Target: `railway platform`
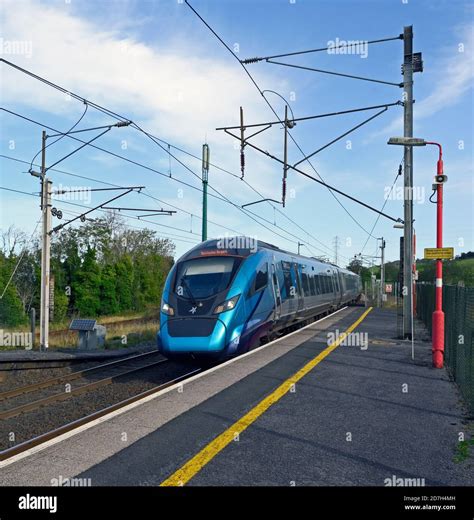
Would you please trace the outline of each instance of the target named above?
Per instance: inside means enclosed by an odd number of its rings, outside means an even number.
[[[0,485],[46,486],[65,481],[91,486],[118,485],[130,486],[181,485],[212,486],[218,485],[341,486],[429,486],[474,485],[473,460],[458,460],[457,449],[460,438],[470,438],[473,427],[454,384],[445,370],[431,369],[431,343],[421,339],[414,342],[415,357],[412,361],[412,343],[396,340],[396,315],[389,310],[349,307],[236,359],[200,373],[86,425],[0,463]]]

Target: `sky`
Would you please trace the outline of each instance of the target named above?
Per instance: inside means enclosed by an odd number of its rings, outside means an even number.
[[[114,186],[147,186],[140,194],[133,192],[112,204],[124,207],[174,210],[172,216],[158,215],[139,220],[143,212],[122,212],[131,228],[147,227],[174,241],[178,258],[201,239],[201,147],[207,141],[211,151],[208,209],[208,238],[246,234],[296,253],[299,241],[302,254],[336,259],[344,266],[361,251],[368,261],[378,262],[377,237],[385,237],[387,261],[398,259],[401,230],[393,227],[394,222],[337,194],[338,202],[327,188],[289,169],[287,205],[262,203],[242,209],[242,205],[263,198],[282,200],[282,164],[246,146],[245,182],[240,179],[240,143],[216,127],[239,125],[239,106],[243,107],[245,124],[265,123],[276,118],[247,74],[223,45],[182,0],[7,0],[2,2],[0,50],[1,57],[124,117],[170,145],[163,148],[132,127],[113,128],[93,144],[152,169],[145,168],[87,146],[48,170],[54,189],[102,188]],[[404,42],[397,40],[366,46],[362,42],[398,36],[406,25],[413,25],[414,51],[423,53],[424,71],[414,76],[414,136],[443,144],[445,174],[444,245],[455,247],[455,255],[474,249],[473,224],[473,5],[459,0],[224,0],[190,0],[191,4],[240,59],[327,47],[331,42],[360,41],[359,54],[311,53],[277,59],[286,63],[356,75],[399,84]],[[27,193],[0,190],[1,230],[13,225],[32,234],[39,220],[38,179],[27,173],[31,161],[41,148],[42,124],[65,133],[83,116],[74,131],[117,123],[114,118],[1,62],[1,107],[39,122],[39,126],[1,110],[0,186]],[[298,166],[305,172],[378,209],[396,219],[403,218],[403,179],[399,177],[389,197],[403,154],[403,148],[386,144],[389,137],[403,135],[403,107],[395,106],[318,153]],[[262,62],[247,65],[251,75],[265,95],[282,120],[286,100],[296,118],[401,101],[402,91],[398,86],[357,80]],[[430,146],[414,149],[414,213],[418,258],[425,247],[435,247],[436,205],[429,203],[438,150]],[[304,153],[309,155],[377,112],[373,110],[299,122],[289,132]],[[116,196],[120,191],[76,193],[76,200],[54,199],[55,207],[63,211],[63,220],[52,219],[55,226]],[[284,132],[277,124],[249,141],[282,160]],[[46,149],[46,166],[52,166],[81,144],[66,137],[53,144]],[[292,165],[304,157],[291,140],[287,158]],[[85,141],[98,135],[102,129],[73,134]]]

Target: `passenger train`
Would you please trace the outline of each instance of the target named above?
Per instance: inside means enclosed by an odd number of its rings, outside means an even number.
[[[322,315],[359,300],[362,287],[360,277],[350,271],[322,261],[284,251],[273,245],[247,237],[234,237],[208,240],[196,246],[178,260],[169,273],[164,287],[160,316],[160,329],[157,336],[158,349],[167,358],[183,360],[187,358],[203,364],[212,361],[218,361],[241,354],[258,345],[273,339],[283,332],[317,316]]]

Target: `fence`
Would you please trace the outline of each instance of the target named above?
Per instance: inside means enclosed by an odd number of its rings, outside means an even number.
[[[474,287],[448,286],[443,286],[443,309],[445,313],[445,364],[449,369],[458,385],[472,413],[474,414],[474,293]],[[431,334],[432,326],[432,315],[435,304],[435,289],[434,284],[418,283],[416,288],[417,294],[417,315],[425,324]]]
[[[371,281],[365,283],[364,292],[368,306],[391,308],[395,309],[397,307],[397,303],[399,296],[399,282],[387,282],[385,285],[385,290],[382,297],[382,293],[379,279],[376,280],[372,279]],[[387,286],[391,286],[391,291],[387,293]]]

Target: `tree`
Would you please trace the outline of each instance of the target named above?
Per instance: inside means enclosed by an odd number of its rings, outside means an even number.
[[[361,277],[362,285],[365,286],[365,284],[370,282],[372,271],[368,268],[363,266],[361,259],[354,257],[348,265],[347,269],[357,274]]]
[[[28,242],[28,238],[26,233],[12,225],[6,230],[0,230],[0,242],[2,250],[4,256],[9,258],[20,251],[25,247]]]
[[[131,310],[132,304],[133,265],[130,256],[125,255],[114,265],[116,280],[116,295],[119,311]]]
[[[100,307],[100,268],[95,258],[96,254],[95,249],[89,248],[86,252],[79,271],[75,275],[75,279],[71,286],[71,290],[75,297],[75,310],[82,316],[94,316],[98,315]]]
[[[11,282],[6,290],[5,289],[14,267],[16,258],[6,258],[4,254],[0,253],[0,296],[5,291],[4,296],[0,299],[0,327],[6,326],[9,327],[13,327],[25,323],[26,319],[23,306],[15,285]]]
[[[357,274],[360,274],[362,267],[362,260],[356,257],[354,257],[347,266],[347,269]]]
[[[395,282],[398,280],[399,272],[399,263],[400,262],[396,261],[395,262],[391,262],[385,263],[385,281],[388,282]]]
[[[36,267],[39,267],[39,259],[37,251],[30,250],[24,252],[22,259],[18,266],[14,279],[14,283],[17,291],[18,296],[21,300],[24,312],[28,313],[33,303],[37,290],[39,287],[39,281],[37,278],[37,271]]]
[[[100,290],[100,315],[116,314],[119,310],[119,303],[117,299],[116,282],[117,281],[115,268],[111,265],[106,265],[102,270]]]
[[[169,239],[160,238],[155,231],[147,229],[129,229],[124,224],[123,218],[118,213],[107,213],[107,215],[88,221],[77,227],[69,226],[52,235],[51,254],[51,274],[54,279],[54,313],[51,317],[56,322],[78,313],[82,316],[97,316],[158,307],[165,278],[173,263],[174,245]],[[31,243],[26,234],[11,226],[7,231],[0,232],[0,283],[5,285],[23,251],[23,257],[0,306],[0,318],[4,324],[13,325],[26,322],[28,312],[31,307],[40,308],[41,252],[39,239]]]

